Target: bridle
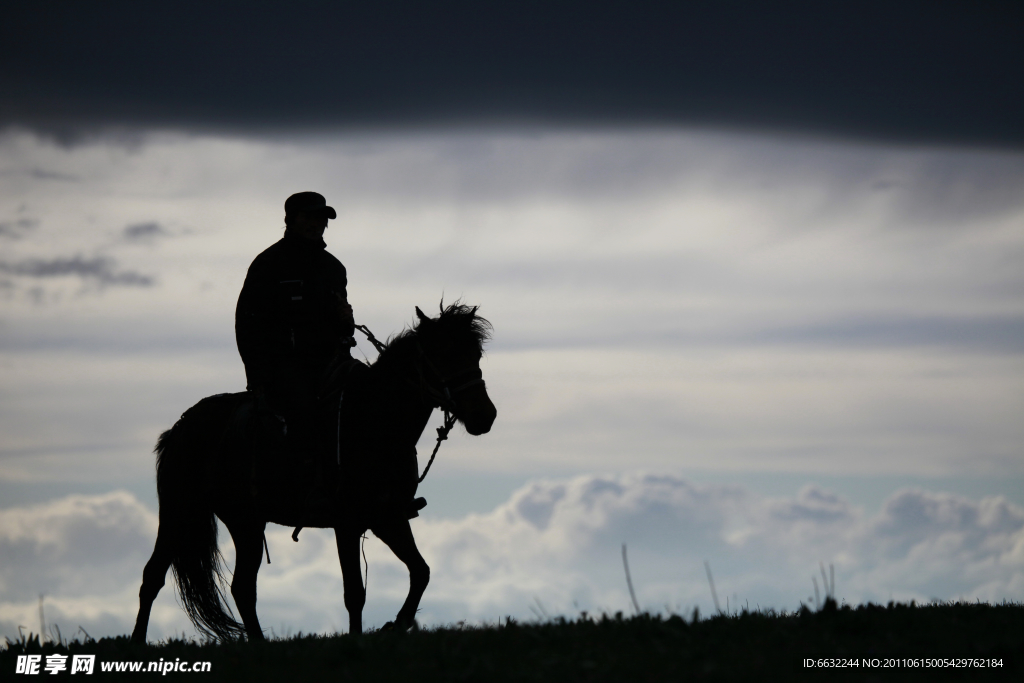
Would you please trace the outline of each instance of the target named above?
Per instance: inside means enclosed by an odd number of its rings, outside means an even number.
[[[455,397],[464,390],[470,387],[483,384],[482,371],[478,368],[473,368],[461,371],[447,377],[440,372],[424,351],[418,338],[416,339],[417,359],[416,367],[419,380],[417,387],[423,395],[431,399],[432,404],[448,412],[455,413],[457,408]],[[429,370],[436,385],[427,379],[424,374],[424,367]]]
[[[480,367],[463,370],[446,377],[436,367],[424,350],[417,336],[415,340],[417,354],[415,363],[418,383],[407,377],[402,378],[409,384],[415,387],[431,406],[440,408],[444,413],[444,425],[435,429],[438,435],[435,446],[427,465],[418,481],[422,483],[430,469],[442,441],[447,440],[448,434],[457,420],[457,395],[471,387],[485,384]],[[364,325],[355,325],[377,349],[379,354],[387,347],[376,339],[370,330]],[[424,368],[428,370],[434,382],[428,381]]]

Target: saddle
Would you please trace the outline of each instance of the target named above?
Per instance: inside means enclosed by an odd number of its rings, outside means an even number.
[[[247,460],[251,463],[250,494],[264,506],[277,510],[299,510],[318,500],[322,509],[336,492],[340,483],[345,446],[340,424],[340,410],[346,389],[369,368],[359,360],[346,359],[329,367],[317,398],[303,406],[286,411],[265,396],[248,392],[240,395],[225,437],[230,443],[242,445]],[[271,500],[259,494],[271,489],[274,493]]]
[[[311,525],[307,520],[318,520],[317,526],[330,526],[326,522],[336,518],[335,501],[346,482],[353,469],[354,445],[349,444],[342,421],[341,407],[350,388],[353,392],[370,368],[361,361],[346,359],[328,368],[318,397],[303,416],[283,415],[268,401],[249,392],[237,395],[239,400],[225,438],[245,449],[243,456],[250,464],[249,496],[270,516],[279,519],[303,519],[295,525]],[[409,500],[408,518],[416,517],[426,504],[424,499]],[[385,501],[366,501],[372,508]],[[273,491],[272,497],[263,494]]]

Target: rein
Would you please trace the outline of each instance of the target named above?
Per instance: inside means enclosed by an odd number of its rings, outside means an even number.
[[[454,415],[450,415],[446,409],[445,412],[444,426],[436,428],[437,435],[437,440],[434,448],[427,465],[418,480],[418,483],[422,483],[428,473],[431,466],[440,447],[442,441],[447,440],[449,432],[454,425],[456,418]]]
[[[380,354],[382,353],[386,347],[383,343],[380,342],[366,326],[357,324],[353,326],[363,333]]]

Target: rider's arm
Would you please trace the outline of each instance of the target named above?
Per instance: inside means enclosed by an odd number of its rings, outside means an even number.
[[[329,276],[330,288],[334,296],[335,303],[335,330],[339,338],[351,338],[354,334],[354,321],[352,308],[347,299],[347,271],[341,263],[334,259],[331,266]]]
[[[253,389],[264,386],[271,381],[275,346],[274,341],[276,316],[273,280],[257,260],[250,267],[236,306],[235,325],[236,341],[239,352],[246,369],[248,388]]]

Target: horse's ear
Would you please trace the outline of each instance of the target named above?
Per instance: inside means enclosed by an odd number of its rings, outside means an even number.
[[[424,323],[428,322],[430,320],[421,310],[417,305],[415,309],[416,314],[420,321]]]

